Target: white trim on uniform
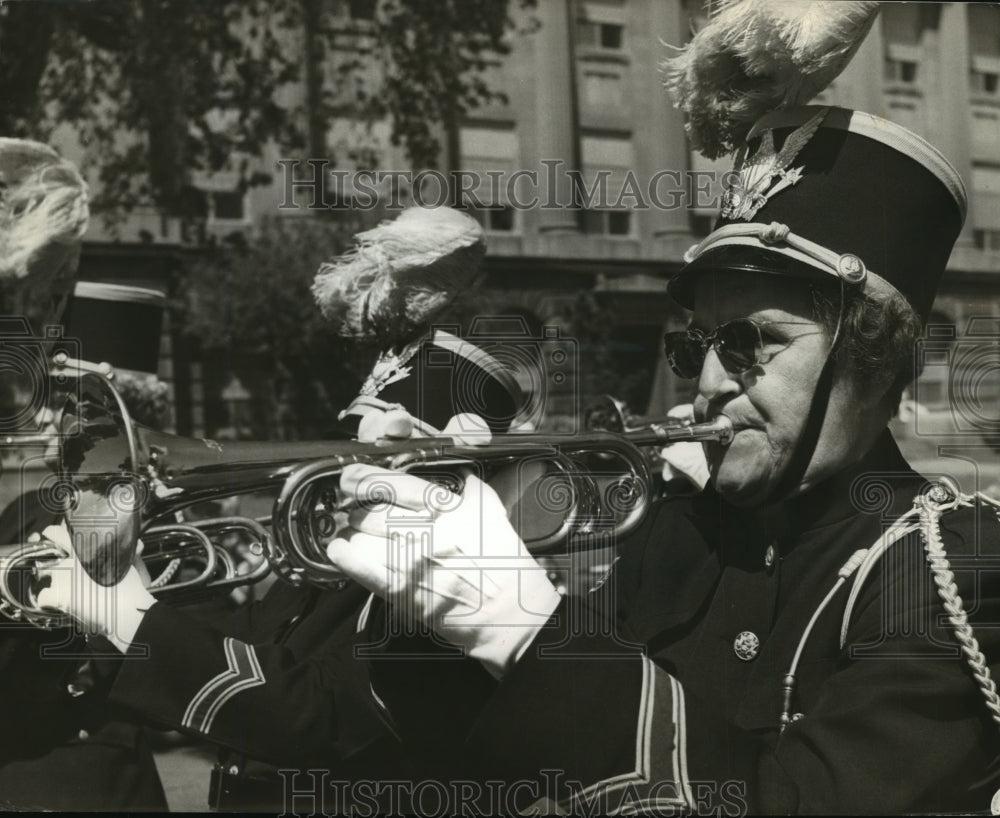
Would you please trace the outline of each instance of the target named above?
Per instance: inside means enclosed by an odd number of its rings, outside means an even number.
[[[643,807],[692,809],[694,803],[687,771],[685,709],[683,690],[679,682],[647,657],[643,657],[643,672],[636,726],[636,753],[634,770],[600,781],[585,788],[570,798],[569,807],[571,813],[584,802],[593,803],[592,797],[599,792],[606,799],[609,794],[637,784],[661,783],[650,780],[655,773],[652,760],[655,742],[663,737],[654,734],[655,720],[656,690],[669,691],[671,698],[672,726],[671,769],[673,776],[673,783],[676,787],[677,797],[660,797],[631,800],[622,805],[630,813]],[[605,800],[605,806],[614,814],[614,806]]]
[[[181,722],[182,726],[204,733],[208,733],[220,708],[240,692],[265,684],[266,680],[253,647],[227,636],[224,641],[224,650],[228,668],[210,680],[194,696],[186,709]]]

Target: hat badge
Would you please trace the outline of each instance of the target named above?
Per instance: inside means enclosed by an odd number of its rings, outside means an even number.
[[[735,179],[730,180],[723,195],[721,214],[722,218],[751,220],[756,214],[775,194],[799,182],[803,174],[803,167],[789,168],[797,155],[816,132],[829,109],[823,108],[809,120],[790,134],[779,152],[775,150],[773,133],[771,129],[766,130],[755,152],[738,165]]]
[[[389,384],[406,379],[412,373],[412,366],[408,365],[418,350],[423,339],[421,338],[403,348],[400,352],[391,351],[383,351],[379,356],[371,372],[359,391],[360,395],[371,397],[377,396]]]

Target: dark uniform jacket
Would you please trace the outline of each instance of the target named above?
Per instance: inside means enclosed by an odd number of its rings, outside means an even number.
[[[167,804],[144,728],[126,719],[128,715],[107,703],[106,696],[114,668],[94,660],[85,641],[68,630],[44,631],[0,617],[0,698],[4,739],[0,744],[0,809],[90,811],[166,810]],[[8,505],[0,515],[0,543],[15,543],[29,531],[39,531],[54,520],[31,496]]]
[[[361,776],[396,778],[397,742],[371,691],[365,660],[355,658],[355,647],[363,638],[357,624],[369,594],[353,584],[341,591],[296,588],[279,581],[260,602],[210,624],[160,602],[147,612],[111,691],[111,700],[163,725],[197,735],[231,750],[223,755],[224,795],[220,808],[283,810],[284,788],[306,791],[325,783],[307,771],[320,769],[341,781]],[[288,770],[288,782],[277,770]]]
[[[986,810],[1000,782],[1000,699],[987,703],[990,682],[979,667],[975,674],[956,637],[926,560],[923,524],[914,511],[900,523],[908,533],[872,551],[888,527],[907,513],[928,483],[909,469],[887,433],[862,463],[793,501],[768,521],[725,504],[714,492],[661,502],[627,545],[611,577],[582,609],[565,603],[507,677],[480,700],[480,712],[453,761],[456,776],[518,783],[500,810],[536,803],[591,814],[637,811],[664,814],[888,813]],[[957,619],[956,589],[988,666],[1000,667],[1000,541],[996,507],[972,500],[942,514],[937,526],[957,590],[939,559],[939,581]],[[400,678],[378,690],[394,715],[420,710],[420,701]],[[786,709],[783,682],[795,663],[795,684]],[[418,748],[423,737],[408,733],[403,740]]]

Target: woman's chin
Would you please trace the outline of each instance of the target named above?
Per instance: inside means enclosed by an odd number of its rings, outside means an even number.
[[[740,459],[731,457],[732,452],[728,452],[719,464],[710,462],[711,481],[717,493],[732,505],[743,507],[761,504],[766,497],[769,489],[768,478],[771,469],[765,464],[742,463]]]

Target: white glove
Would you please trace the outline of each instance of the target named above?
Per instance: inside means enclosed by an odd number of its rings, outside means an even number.
[[[380,439],[406,439],[411,436],[414,428],[413,419],[404,408],[392,408],[387,410],[371,409],[360,418],[358,429],[358,441],[363,442],[373,442]]]
[[[419,437],[428,435],[426,431],[420,433],[417,422],[403,407],[393,407],[384,410],[372,407],[360,418],[357,437],[360,442],[374,442],[380,440],[403,440],[415,436]],[[486,421],[477,415],[469,413],[461,413],[451,417],[440,435],[451,438],[457,443],[469,445],[485,445],[491,441],[491,432]]]
[[[157,601],[146,588],[138,569],[133,565],[118,585],[102,586],[91,578],[76,555],[66,528],[62,525],[46,527],[42,535],[62,548],[69,556],[39,568],[39,580],[49,580],[49,585],[37,593],[38,606],[50,608],[72,616],[86,633],[104,635],[122,653],[126,652],[131,644],[146,612]]]
[[[546,570],[533,559],[509,523],[503,505],[493,490],[474,475],[467,477],[462,496],[415,476],[362,464],[346,466],[339,485],[346,496],[363,504],[349,513],[349,526],[329,544],[327,554],[332,563],[369,590],[390,602],[396,616],[420,621],[482,663],[495,678],[501,678],[522,655],[561,600],[559,594],[547,578]],[[372,500],[379,496],[392,500],[373,507]]]

